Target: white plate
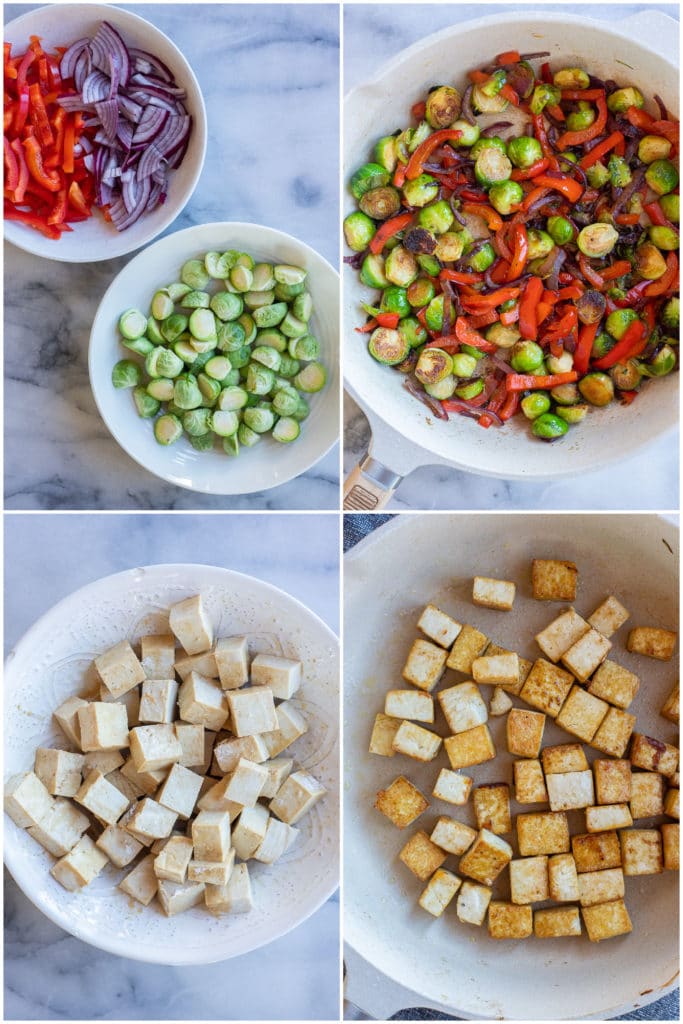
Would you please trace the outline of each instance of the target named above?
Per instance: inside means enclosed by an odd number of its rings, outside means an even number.
[[[285,857],[272,867],[250,863],[255,906],[251,914],[215,917],[199,907],[169,920],[155,907],[144,908],[114,889],[125,873],[110,865],[90,886],[75,895],[66,891],[48,874],[54,858],[7,818],[5,824],[5,863],[28,898],[55,923],[83,941],[113,953],[138,960],[176,965],[210,963],[239,955],[269,943],[301,923],[329,897],[338,884],[338,639],[311,611],[284,592],[258,579],[222,568],[200,565],[156,565],[107,576],[73,593],[51,609],[25,635],[8,658],[5,675],[5,776],[30,769],[37,746],[64,746],[64,737],[51,720],[52,711],[70,695],[87,692],[93,656],[124,638],[133,642],[145,633],[168,631],[167,607],[200,591],[217,635],[247,634],[251,652],[269,651],[303,660],[305,682],[294,701],[309,723],[309,732],[291,748],[298,767],[311,771],[328,789],[328,793],[300,823],[300,837]]]
[[[110,285],[97,310],[90,337],[89,361],[90,381],[97,406],[110,432],[125,451],[143,467],[178,486],[210,494],[242,494],[267,490],[300,475],[323,457],[339,436],[339,344],[338,339],[339,277],[330,264],[311,248],[287,234],[263,226],[246,223],[215,223],[192,227],[163,238],[131,260]],[[320,340],[321,358],[329,375],[323,391],[306,397],[312,410],[301,426],[301,434],[295,442],[283,445],[266,436],[252,449],[242,449],[237,459],[217,450],[198,453],[185,437],[167,448],[155,442],[151,421],[138,417],[130,389],[115,390],[111,383],[111,369],[120,358],[136,358],[120,344],[117,326],[120,313],[132,306],[147,312],[155,290],[178,280],[183,262],[212,250],[225,251],[232,248],[246,251],[257,260],[295,264],[306,268],[315,308],[310,327]]]
[[[124,255],[148,243],[170,225],[184,208],[194,191],[204,163],[207,140],[206,112],[199,84],[188,62],[174,43],[155,26],[129,11],[113,6],[97,4],[52,4],[25,14],[6,25],[4,39],[12,44],[15,52],[23,52],[32,34],[38,35],[46,49],[68,45],[82,37],[94,35],[102,20],[107,20],[121,33],[126,44],[144,49],[161,59],[172,70],[177,84],[187,90],[185,105],[193,120],[190,144],[181,165],[170,176],[167,202],[143,216],[127,230],[119,232],[96,210],[87,221],[73,225],[73,231],[64,233],[57,242],[17,222],[5,221],[5,238],[21,249],[45,258],[74,263],[108,260]]]

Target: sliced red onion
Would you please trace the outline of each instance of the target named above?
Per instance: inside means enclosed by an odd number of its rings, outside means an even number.
[[[92,58],[94,66],[107,73],[110,69],[110,55],[115,55],[120,63],[119,79],[121,86],[127,86],[130,73],[130,61],[128,51],[119,33],[109,22],[103,21],[91,43]]]
[[[82,38],[73,43],[63,54],[60,64],[60,74],[63,79],[70,79],[73,77],[77,61],[85,49],[90,45],[90,38]]]
[[[515,372],[511,365],[501,357],[496,354],[491,354],[489,357],[490,361],[500,370],[507,375],[511,374]]]
[[[473,86],[471,83],[466,89],[462,101],[462,106],[461,110],[462,116],[468,123],[472,125],[476,124],[476,117],[472,105],[472,98]]]
[[[80,95],[73,96],[65,96],[57,98],[57,103],[68,112],[90,112],[95,110],[95,105],[92,103],[84,103]]]
[[[134,63],[136,71],[149,74],[151,71],[168,82],[173,82],[173,75],[167,65],[154,55],[137,48],[129,48],[129,54]]]
[[[137,124],[140,120],[143,114],[144,108],[139,104],[135,102],[128,97],[120,93],[119,96],[119,105],[121,113],[131,122]]]
[[[156,107],[147,106],[143,111],[133,136],[133,144],[147,143],[158,136],[162,129],[168,117],[168,113]]]
[[[130,152],[133,136],[133,129],[129,122],[123,120],[119,120],[116,137],[126,152]]]
[[[130,80],[130,85],[155,88],[160,90],[166,94],[182,98],[186,97],[186,91],[182,88],[168,83],[155,76],[151,76],[138,73],[132,76]]]
[[[439,402],[428,395],[417,383],[414,379],[409,376],[404,379],[403,385],[409,393],[420,401],[438,418],[443,420],[447,420],[448,416]]]
[[[109,99],[115,97],[118,93],[120,81],[121,65],[118,55],[114,53],[108,54],[109,64],[109,74],[110,82]]]
[[[131,210],[126,210],[125,206],[122,200],[118,200],[111,208],[110,213],[113,221],[118,231],[123,231],[137,221],[146,210],[152,186],[149,179],[145,179],[139,186],[137,190],[135,204]]]
[[[80,55],[76,62],[73,74],[73,80],[76,89],[80,92],[84,82],[91,70],[91,57],[89,49],[85,49]]]
[[[138,180],[152,176],[155,171],[159,168],[164,158],[162,154],[152,142],[145,150],[139,162],[138,162],[136,175]]]
[[[88,103],[97,103],[108,98],[109,94],[109,79],[102,72],[95,70],[90,73],[85,80],[81,91],[83,102]]]
[[[512,122],[508,121],[498,121],[488,126],[483,130],[481,132],[481,136],[487,138],[496,135],[498,131],[507,128],[512,127]]]
[[[114,142],[116,138],[119,121],[119,109],[117,99],[110,99],[105,101],[96,103],[96,112],[99,117],[104,131],[107,137]]]

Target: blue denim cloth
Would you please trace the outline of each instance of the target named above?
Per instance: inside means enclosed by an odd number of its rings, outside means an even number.
[[[345,513],[344,518],[344,551],[348,550],[356,544],[372,531],[392,519],[394,515],[385,514]]]

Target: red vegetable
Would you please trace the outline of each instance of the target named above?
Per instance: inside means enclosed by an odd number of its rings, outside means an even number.
[[[598,332],[599,321],[582,325],[579,333],[578,342],[574,354],[574,366],[579,376],[583,376],[587,372],[590,360],[593,344]]]
[[[420,144],[411,156],[406,168],[406,178],[413,181],[422,173],[424,164],[435,150],[446,141],[459,139],[463,133],[457,129],[447,128],[434,132]]]
[[[561,385],[575,382],[578,378],[578,373],[574,370],[568,372],[549,375],[536,376],[530,375],[510,374],[505,378],[506,390],[515,392],[538,389],[550,390]]]
[[[611,150],[617,147],[623,147],[625,141],[623,133],[619,131],[615,131],[605,139],[592,148],[580,161],[580,166],[584,169],[588,169],[596,163]]]
[[[382,312],[376,315],[377,324],[382,327],[387,328],[395,329],[398,325],[400,317],[398,313]]]
[[[455,323],[455,331],[456,337],[460,343],[467,344],[482,351],[490,353],[497,351],[497,347],[492,343],[488,341],[473,328],[469,325],[464,317],[457,317]]]
[[[550,161],[546,156],[526,169],[514,168],[511,174],[511,179],[515,181],[522,181],[536,178],[538,175],[543,173],[549,166]]]
[[[583,145],[587,142],[599,137],[604,131],[607,121],[608,113],[605,94],[603,90],[599,90],[600,94],[596,99],[597,115],[595,121],[587,128],[580,131],[571,132],[567,132],[560,136],[557,143],[558,149],[563,150],[575,146]]]
[[[512,234],[513,256],[508,275],[508,280],[514,280],[521,276],[527,261],[529,247],[528,242],[527,231],[523,224],[515,224],[512,229]]]
[[[375,254],[381,253],[385,243],[387,240],[406,228],[411,222],[413,218],[413,213],[407,212],[390,219],[382,223],[376,232],[369,244],[370,251]]]
[[[582,185],[574,179],[564,175],[556,178],[542,174],[533,179],[536,185],[541,188],[552,189],[560,192],[572,203],[576,203],[581,197],[584,190]]]
[[[491,206],[466,202],[462,206],[462,212],[478,216],[484,219],[489,229],[494,232],[500,230],[503,225],[503,221],[500,215]]]
[[[604,356],[592,364],[595,368],[601,370],[608,369],[618,363],[625,362],[641,353],[647,345],[648,333],[646,326],[641,320],[637,320],[630,324],[622,337],[612,349]]]
[[[536,341],[538,332],[536,318],[536,307],[543,291],[543,281],[537,277],[531,277],[525,287],[520,304],[519,329],[522,337]]]

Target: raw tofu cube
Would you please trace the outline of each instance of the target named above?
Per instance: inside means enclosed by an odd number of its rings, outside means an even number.
[[[269,799],[274,797],[292,770],[294,763],[293,759],[283,758],[279,758],[267,762],[264,766],[268,774],[268,777],[261,793],[261,798],[265,798]]]
[[[247,864],[236,864],[226,886],[221,887],[208,885],[205,892],[205,900],[208,909],[220,913],[248,913],[253,907],[252,894]]]
[[[191,672],[195,672],[202,676],[215,680],[219,678],[219,673],[214,651],[213,649],[203,653],[178,659],[174,663],[175,672],[179,675],[183,682]]]
[[[425,831],[417,831],[399,852],[399,859],[405,864],[408,869],[422,881],[426,882],[436,870],[440,868],[447,857],[447,853],[432,841]]]
[[[537,643],[544,655],[552,662],[557,662],[590,628],[589,624],[572,608],[570,608],[553,621],[535,637]]]
[[[595,801],[592,770],[588,769],[586,771],[557,774],[546,774],[546,782],[551,810],[560,811],[591,807]]]
[[[461,624],[436,607],[430,604],[425,607],[418,621],[417,626],[424,635],[442,647],[450,649],[462,628]]]
[[[277,729],[262,736],[264,742],[268,750],[270,758],[275,758],[300,737],[308,731],[308,726],[301,713],[288,702],[283,702],[275,710]]]
[[[251,679],[252,685],[265,685],[270,688],[275,698],[283,700],[291,698],[299,689],[302,682],[302,665],[300,661],[267,654],[258,654],[253,660],[251,666]],[[217,662],[219,656],[217,647]]]
[[[485,829],[481,829],[474,843],[460,861],[459,868],[460,872],[486,885],[491,886],[498,876],[511,861],[513,853],[512,848],[505,840]]]
[[[441,691],[437,694],[438,700],[451,732],[455,734],[467,731],[486,722],[488,718],[488,711],[485,703],[477,686],[472,682],[466,682]]]
[[[81,755],[55,749],[39,747],[36,751],[34,767],[35,773],[51,795],[56,796],[73,797],[80,787],[85,758]]]
[[[679,832],[680,828],[679,824],[674,824],[666,823],[661,826],[663,849],[664,868],[667,870],[679,870]]]
[[[483,724],[464,732],[444,739],[444,747],[453,770],[483,763],[496,757],[496,750],[489,730],[487,725]]]
[[[85,708],[89,702],[75,696],[69,698],[60,705],[53,713],[53,717],[72,744],[80,748],[80,729],[78,719],[78,709]]]
[[[610,707],[592,741],[592,745],[601,751],[617,758],[622,757],[627,747],[636,720],[635,716],[614,707]]]
[[[185,912],[203,901],[205,886],[204,882],[186,882],[180,884],[165,880],[159,880],[157,893],[160,904],[164,913],[169,917],[179,913]]]
[[[553,718],[557,716],[574,681],[572,676],[562,668],[543,659],[538,659],[534,664],[519,694],[520,698],[528,704]]]
[[[625,894],[624,873],[621,868],[610,869],[580,873],[578,877],[580,902],[582,907],[591,906],[622,898]]]
[[[175,647],[175,638],[172,634],[143,636],[140,641],[141,653],[141,662],[145,678],[149,680],[165,680],[174,679]]]
[[[156,771],[168,768],[182,757],[182,748],[175,732],[174,726],[170,724],[156,724],[137,727],[130,732],[130,745],[131,755],[135,771],[139,773]]]
[[[548,864],[548,855],[542,855],[510,861],[510,883],[511,901],[515,904],[528,904],[545,901],[549,898]]]
[[[269,815],[268,809],[262,805],[258,804],[252,808],[244,808],[240,815],[237,823],[232,832],[232,845],[237,856],[244,860],[251,858],[263,841],[267,830]]]
[[[231,822],[237,817],[243,809],[242,805],[228,799],[225,794],[230,781],[229,777],[217,782],[201,795],[198,801],[197,805],[200,811],[227,813]]]
[[[519,679],[511,683],[499,684],[500,688],[513,695],[519,695],[520,692],[532,668],[532,662],[526,659],[522,658],[518,654],[519,672]],[[515,653],[495,643],[491,642],[486,649],[485,657],[495,657],[499,655],[507,655]]]
[[[449,817],[440,816],[431,834],[431,841],[448,853],[462,856],[472,845],[477,837],[477,832],[465,824]]]
[[[327,792],[324,786],[308,773],[300,770],[290,775],[269,805],[270,812],[288,824],[292,825],[297,823]]]
[[[464,625],[455,641],[446,661],[447,667],[471,675],[473,662],[482,655],[488,646],[489,640],[485,635],[470,625]]]
[[[228,691],[227,700],[230,711],[232,731],[239,737],[273,732],[281,728],[280,717],[276,712],[272,690],[264,686],[243,691]],[[278,710],[282,712],[283,707],[290,707],[282,704]]]
[[[90,826],[90,820],[76,808],[69,800],[60,797],[55,799],[50,810],[33,826],[28,829],[28,833],[50,853],[56,857],[63,857],[72,849]]]
[[[393,741],[400,726],[401,722],[392,717],[382,713],[378,713],[375,718],[369,746],[369,752],[380,756],[393,757],[395,753],[393,746]]]
[[[106,776],[111,774],[124,764],[124,759],[119,750],[113,750],[111,751],[96,751],[90,752],[82,756],[82,776],[85,777],[92,771],[97,771]]]
[[[257,764],[262,764],[268,760],[268,750],[264,741],[260,735],[251,735],[239,738],[230,738],[217,744],[214,749],[214,756],[217,764],[221,771],[227,774],[237,768],[240,759],[244,758]]]
[[[434,760],[441,746],[442,738],[429,730],[410,722],[403,721],[394,737],[393,746],[394,751],[424,762]]]
[[[633,819],[655,817],[664,813],[664,797],[665,781],[663,776],[654,772],[640,772],[631,774],[631,783],[630,810]]]
[[[543,713],[513,708],[508,715],[506,726],[507,744],[510,753],[520,757],[537,758],[540,752],[546,718]]]
[[[680,816],[679,807],[679,789],[668,789],[664,802],[664,814],[674,819],[678,820]]]
[[[589,766],[582,745],[577,743],[568,743],[544,748],[541,755],[544,771],[548,774],[561,774],[588,770]]]
[[[430,723],[434,723],[434,705],[433,698],[427,692],[412,690],[391,690],[387,692],[385,700],[385,715],[395,718]]]
[[[114,825],[129,806],[129,800],[99,772],[93,771],[87,777],[73,798],[106,824]]]
[[[77,711],[81,748],[83,752],[113,750],[128,747],[129,743],[128,737],[129,733],[127,712],[125,706],[116,703],[92,702]]]
[[[87,835],[82,837],[69,853],[64,856],[52,867],[50,874],[66,889],[73,892],[89,884],[93,881],[108,862],[108,858]]]
[[[127,828],[132,831],[134,835],[153,839],[169,837],[177,820],[177,814],[148,797],[141,801],[127,823]]]
[[[28,828],[36,825],[51,813],[54,805],[54,801],[43,783],[34,772],[25,772],[12,776],[6,784],[4,794],[4,809],[17,826],[21,828]]]
[[[469,777],[447,769],[441,769],[433,790],[433,796],[455,805],[466,805],[471,789],[473,780]]]
[[[586,742],[590,743],[607,713],[610,706],[605,702],[589,694],[576,684],[572,689],[556,720],[557,725]]]
[[[534,935],[538,938],[551,938],[576,936],[581,934],[581,921],[578,907],[540,909],[534,912]]]
[[[154,856],[149,854],[119,883],[118,888],[132,898],[146,906],[150,903],[157,893],[158,880],[154,872]]]
[[[230,846],[230,815],[225,812],[211,812],[202,810],[193,821],[191,831],[195,857],[200,860],[215,861],[222,861],[227,857]]]
[[[677,748],[651,737],[638,733],[634,733],[631,746],[630,759],[633,766],[646,770],[657,772],[668,777],[674,774],[678,767],[679,752]]]
[[[113,697],[121,696],[142,682],[145,678],[145,672],[132,647],[127,641],[121,641],[98,657],[94,661],[98,675]]]
[[[472,667],[473,678],[476,683],[500,686],[517,686],[519,679],[519,657],[515,652],[491,656],[485,655],[474,660]]]
[[[679,713],[679,684],[677,683],[670,693],[661,710],[661,715],[673,723],[678,724],[680,716]]]
[[[631,812],[627,803],[586,807],[586,828],[588,833],[594,833],[614,830],[619,828],[630,827],[633,823]]]
[[[622,862],[619,840],[616,832],[603,832],[594,834],[579,834],[572,836],[571,846],[578,873],[598,871],[620,867]]]
[[[629,611],[611,594],[596,609],[588,619],[589,624],[605,636],[609,638],[620,628],[629,617]]]
[[[139,717],[140,695],[139,689],[136,687],[116,699],[111,695],[103,684],[101,684],[99,694],[99,700],[104,703],[115,703],[125,707],[129,730],[139,724]]]
[[[214,654],[215,661],[221,686],[225,690],[238,689],[249,681],[248,644],[246,636],[237,636],[228,638],[219,639],[216,643]],[[300,681],[300,663],[291,663],[299,666],[299,683]],[[251,681],[256,682],[255,678]],[[299,686],[298,682],[295,689]]]
[[[605,904],[582,908],[582,915],[590,941],[596,942],[632,932],[632,925],[625,904],[623,900],[616,900]]]
[[[182,819],[188,819],[192,814],[201,788],[202,780],[198,774],[176,763],[172,767],[158,794],[158,802],[163,806],[174,812]]]
[[[566,813],[561,812],[518,813],[517,820],[517,831],[519,851],[522,856],[533,856],[546,854],[567,853],[570,848],[568,819]]]
[[[657,829],[627,829],[619,832],[624,876],[632,876],[654,874],[662,872],[664,868],[661,832]]]
[[[178,684],[175,680],[167,679],[165,680],[145,680],[142,685],[141,696],[138,716],[141,723],[169,723],[175,721],[176,701],[178,694]]]
[[[472,599],[474,604],[498,610],[511,611],[515,597],[516,587],[513,582],[483,577],[474,577]]]
[[[414,641],[409,653],[406,663],[402,671],[402,675],[405,680],[422,690],[431,691],[439,681],[443,674],[448,654],[444,649],[425,640],[419,639]]]
[[[640,682],[638,676],[608,659],[603,662],[596,671],[587,688],[588,692],[622,709],[627,709],[632,702],[639,688]]]
[[[261,863],[272,864],[286,852],[296,839],[298,834],[297,829],[271,816],[268,820],[265,835],[252,857]]]
[[[607,804],[624,803],[631,800],[632,792],[632,779],[631,766],[629,760],[606,760],[598,759],[593,762],[596,794],[598,804]],[[633,815],[633,807],[630,811]]]
[[[171,836],[165,843],[162,849],[156,856],[153,866],[154,872],[157,878],[166,880],[181,884],[186,880],[188,866],[192,857],[193,847],[192,840],[184,836]]]
[[[507,713],[513,706],[513,702],[506,692],[501,687],[496,686],[492,697],[489,704],[489,715],[495,717],[501,716]]]
[[[174,726],[175,733],[182,749],[182,754],[177,763],[185,767],[201,767],[204,762],[204,729],[203,725],[176,722]]]
[[[452,873],[444,869],[438,869],[430,879],[419,899],[419,905],[426,911],[435,917],[440,917],[454,897],[462,884],[462,880]]]
[[[151,796],[156,792],[159,786],[165,778],[167,773],[167,769],[138,772],[131,757],[123,766],[120,773],[129,785],[133,786],[136,791],[136,796],[144,794]]]
[[[236,768],[229,779],[225,794],[228,799],[247,807],[252,807],[256,804],[268,776],[264,766],[241,757]]]
[[[171,607],[169,614],[169,625],[173,633],[177,638],[188,655],[196,655],[207,651],[213,646],[213,629],[203,606],[201,595],[196,595],[181,602]]]
[[[566,902],[578,900],[579,896],[578,873],[573,855],[568,853],[549,856],[548,861],[549,898],[558,902]]]
[[[562,655],[562,662],[579,681],[585,682],[605,659],[612,646],[611,642],[601,633],[591,628]]]
[[[214,862],[194,860],[190,861],[187,871],[188,880],[221,886],[227,885],[234,866],[236,851],[231,848],[225,861],[219,862]]]
[[[675,647],[678,633],[671,631],[653,627],[638,627],[631,630],[628,635],[627,646],[628,651],[640,654],[660,660],[671,660]]]
[[[521,804],[547,803],[548,799],[548,794],[540,761],[536,759],[516,760],[513,765],[515,793],[515,799]]]
[[[492,896],[492,889],[466,879],[462,883],[458,896],[456,906],[456,911],[458,918],[461,922],[481,926],[485,919]]]
[[[199,724],[212,731],[219,731],[228,719],[228,704],[225,693],[217,683],[192,671],[182,684],[178,693],[178,704],[181,718],[192,724]]]
[[[511,831],[512,826],[511,822],[509,786],[505,783],[483,784],[476,788],[473,795],[473,805],[478,828],[487,829],[497,835],[505,834]]]
[[[530,906],[517,906],[511,903],[500,901],[492,901],[489,907],[488,920],[488,932],[490,937],[494,939],[525,939],[533,934],[533,914]]]
[[[108,825],[96,841],[96,845],[117,868],[123,868],[129,865],[143,849],[143,845],[134,837],[119,825]]]
[[[532,586],[534,599],[571,602],[575,602],[578,577],[578,570],[574,562],[559,560],[533,559],[532,564]]]

